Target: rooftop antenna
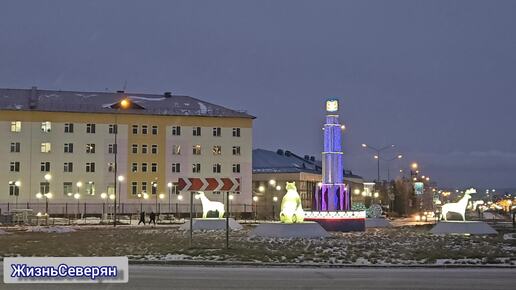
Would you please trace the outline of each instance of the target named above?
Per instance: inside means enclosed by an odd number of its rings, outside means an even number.
[[[128,80],[124,80],[124,82],[122,90],[125,92],[126,91],[127,81]]]

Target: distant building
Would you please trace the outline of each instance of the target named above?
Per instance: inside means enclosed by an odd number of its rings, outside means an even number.
[[[302,156],[294,154],[291,151],[279,149],[276,152],[262,149],[253,149],[253,186],[252,184],[253,195],[257,201],[255,202],[260,214],[260,208],[263,214],[271,215],[275,196],[277,199],[275,208],[277,211],[284,193],[285,182],[295,181],[299,193],[302,199],[303,208],[308,209],[312,209],[316,188],[322,181],[322,166],[321,161],[317,160],[314,156]],[[358,190],[363,192],[363,177],[355,175],[350,171],[346,170],[344,173],[344,181],[351,192]]]
[[[115,193],[115,187],[121,186],[117,192],[126,212],[135,211],[138,207],[133,205],[143,202],[146,210],[155,210],[155,204],[160,203],[161,212],[168,212],[170,205],[189,203],[188,197],[179,201],[178,180],[198,179],[197,184],[206,189],[206,178],[218,179],[220,185],[212,183],[207,191],[208,198],[222,200],[220,178],[239,180],[238,186],[233,186],[234,202],[250,204],[252,195],[251,183],[252,137],[253,116],[191,97],[174,95],[167,93],[160,95],[117,92],[88,92],[39,90],[35,86],[31,89],[0,89],[0,162],[4,167],[0,171],[0,200],[2,211],[7,210],[6,206],[23,208],[45,203],[45,196],[51,197],[49,213],[64,213],[66,203],[77,203],[77,198],[82,203],[101,204]],[[88,206],[88,212],[99,211],[101,207]],[[69,206],[65,209],[72,212],[75,207]],[[117,176],[123,176],[123,181],[117,181]]]

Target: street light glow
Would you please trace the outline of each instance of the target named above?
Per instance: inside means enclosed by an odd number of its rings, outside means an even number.
[[[415,162],[414,161],[411,165],[411,168],[414,170],[418,169],[418,164]]]
[[[119,177],[118,175],[118,180],[119,182],[123,182],[124,180],[124,176],[120,175]]]
[[[172,188],[173,185],[170,181],[167,185],[168,188]]]
[[[21,186],[21,182],[20,181],[16,181],[15,184],[15,186],[20,187]]]
[[[253,201],[256,202],[258,201],[258,197],[257,196],[253,196]]]
[[[275,186],[276,185],[276,181],[274,179],[270,179],[272,180],[269,180],[269,184],[272,186]]]
[[[179,201],[183,199],[183,196],[182,195],[178,195],[177,199],[179,200]]]
[[[166,196],[162,193],[160,194],[159,195],[159,199],[164,199],[165,197]]]
[[[83,183],[79,181],[79,182],[76,183],[76,185],[78,188],[82,187]]]
[[[80,199],[80,194],[79,193],[75,193],[74,196],[75,199]]]
[[[103,193],[102,192],[100,196],[102,199],[106,199],[108,196],[106,195],[108,194],[104,192]]]
[[[402,153],[401,155],[400,153],[397,157],[398,159],[402,159],[403,157]]]
[[[360,189],[356,188],[357,189],[353,189],[355,190],[353,191],[355,195],[359,195],[360,193]]]
[[[52,177],[51,174],[48,173],[44,175],[44,179],[47,181],[50,181]]]
[[[42,193],[38,192],[37,194],[36,192],[36,197],[37,199],[41,199],[43,197]]]
[[[130,105],[130,101],[127,99],[123,99],[120,103],[121,107],[124,109],[128,108]]]
[[[364,148],[368,147],[367,146],[367,144],[364,143],[360,145],[363,147]]]
[[[115,194],[110,194],[109,197],[110,200],[114,200],[115,198]]]
[[[233,200],[234,198],[234,196],[233,195],[229,195],[229,200]]]
[[[279,191],[281,190],[281,186],[277,185],[279,186],[276,186],[276,190]]]
[[[53,194],[49,192],[46,194],[45,193],[45,197],[49,199],[51,199],[53,196]]]
[[[259,192],[264,192],[265,191],[265,187],[263,186],[259,186],[258,189]]]
[[[273,199],[274,202],[277,202],[278,201],[278,197],[274,196]]]

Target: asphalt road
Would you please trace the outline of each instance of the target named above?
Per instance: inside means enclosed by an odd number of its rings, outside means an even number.
[[[469,289],[515,289],[516,281],[516,269],[489,269],[485,268],[467,269],[399,268],[343,268],[339,269],[299,268],[213,267],[130,265],[129,283],[123,284],[3,284],[3,275],[0,289],[30,289],[45,290],[74,289],[240,289],[255,289]]]

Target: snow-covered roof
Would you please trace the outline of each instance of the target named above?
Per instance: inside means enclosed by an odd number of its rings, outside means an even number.
[[[322,174],[322,161],[316,160],[314,156],[306,156],[302,157],[291,152],[291,151],[278,149],[276,152],[262,149],[253,149],[253,173],[297,173],[302,172],[318,174]],[[362,177],[355,175],[349,170],[344,170],[344,176],[348,178],[355,178],[362,179]]]
[[[0,88],[0,109],[5,110],[73,112],[110,113],[118,112],[121,113],[155,115],[186,116],[186,115],[197,116],[230,117],[253,118],[253,116],[248,114],[244,111],[233,110],[188,96],[184,96],[168,94],[161,95],[117,92],[90,92],[68,91],[42,90],[36,88],[30,89],[4,89]],[[135,104],[145,109],[139,109],[117,110],[112,106],[127,97]]]

